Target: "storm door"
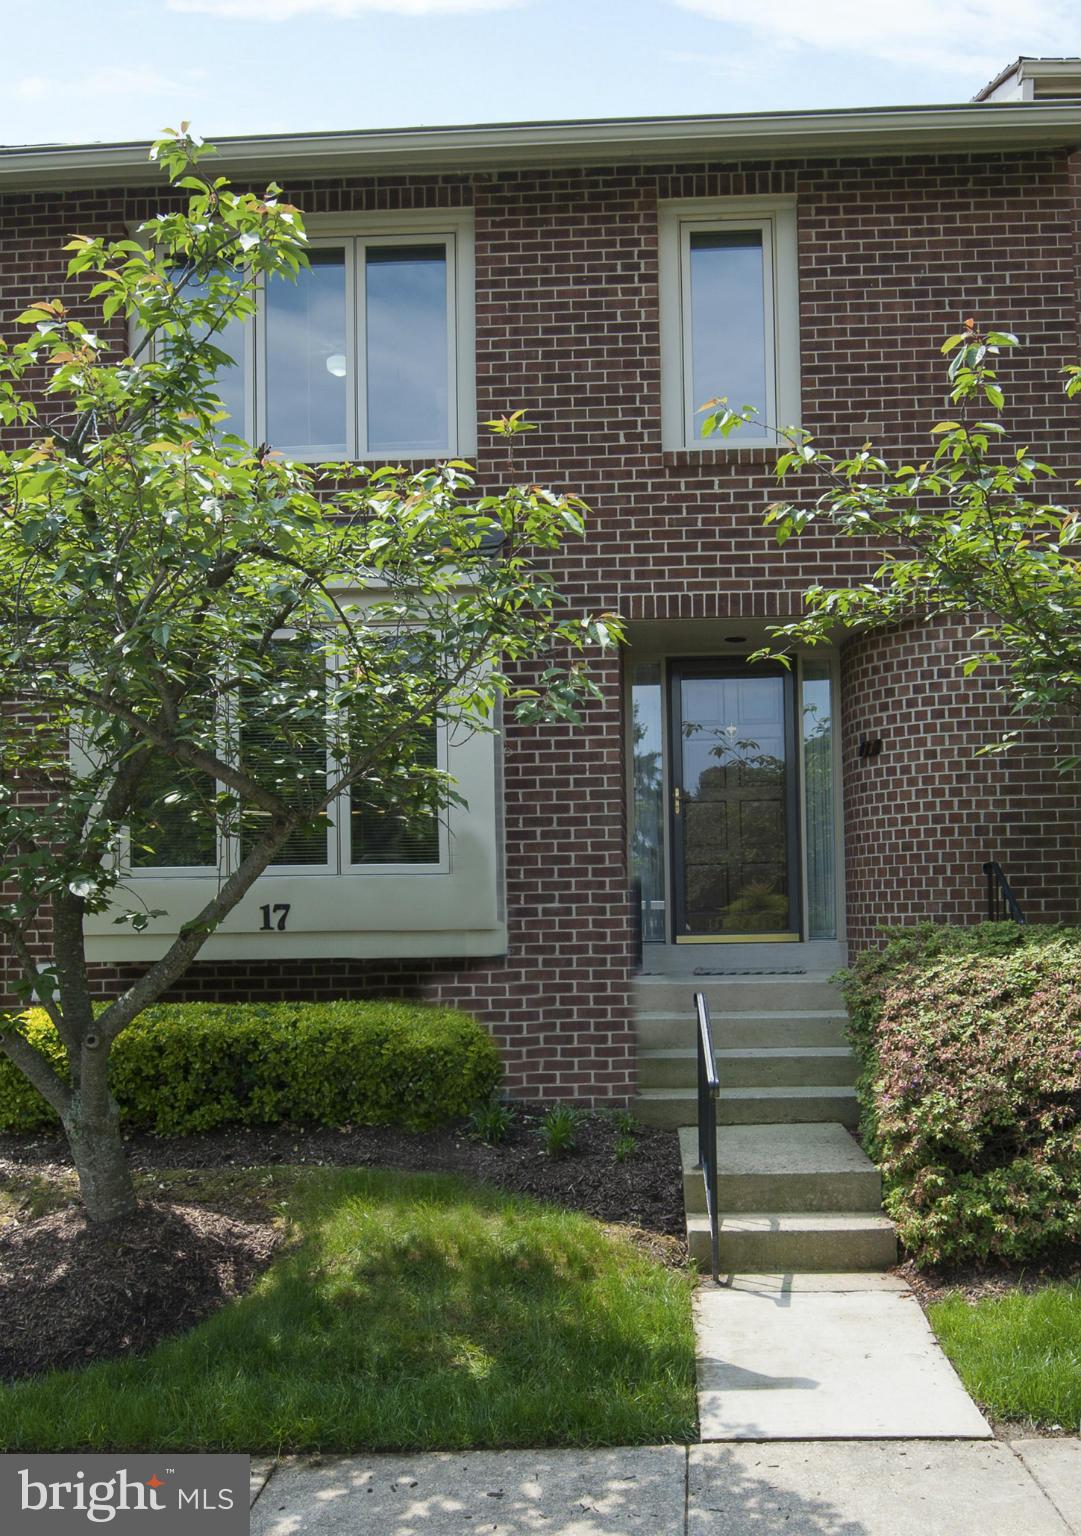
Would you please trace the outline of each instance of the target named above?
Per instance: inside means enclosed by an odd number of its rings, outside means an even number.
[[[671,722],[671,814],[675,940],[682,943],[800,937],[796,741],[793,679],[789,671],[764,664],[698,660],[672,662],[669,667]]]

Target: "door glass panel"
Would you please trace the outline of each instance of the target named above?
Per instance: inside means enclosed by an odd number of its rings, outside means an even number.
[[[803,667],[801,715],[806,838],[805,854],[807,878],[808,932],[811,939],[832,939],[836,937],[835,844],[833,755],[833,729],[830,670],[827,665],[807,661]]]
[[[659,663],[637,665],[632,672],[632,744],[634,815],[631,848],[632,876],[641,882],[642,936],[645,942],[665,942],[665,886],[663,830],[662,719],[661,671]]]
[[[445,243],[435,245],[367,247],[365,275],[367,363],[367,448],[370,453],[445,451],[449,443],[447,257]]]
[[[724,395],[734,409],[753,405],[763,419],[767,414],[766,310],[764,291],[764,259],[762,231],[692,231],[689,237],[690,285],[691,412],[696,412],[709,400]],[[696,414],[694,435],[701,437],[704,416]]]
[[[348,449],[347,419],[351,362],[347,337],[346,262],[344,249],[318,248],[309,251],[310,267],[298,274],[295,282],[269,281],[266,294],[266,415],[268,440],[274,448],[315,458],[344,456]]]
[[[681,759],[679,811],[675,824],[678,841],[679,933],[688,936],[727,936],[790,932],[793,926],[789,886],[788,770],[786,761],[785,680],[768,674],[680,676],[677,681],[677,723]]]

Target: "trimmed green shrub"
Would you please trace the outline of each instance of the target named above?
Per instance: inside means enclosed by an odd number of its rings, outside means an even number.
[[[850,1037],[860,1060],[861,1136],[883,1173],[886,1204],[905,1246],[920,1264],[992,1261],[1029,1262],[1081,1241],[1081,930],[1022,926],[1006,923],[958,929],[931,925],[887,930],[884,948],[861,955],[843,980],[851,1018]]]
[[[476,1021],[462,1012],[414,1004],[341,1000],[332,1003],[164,1004],[147,1009],[115,1040],[110,1060],[112,1086],[126,1129],[181,1135],[230,1124],[249,1125],[290,1121],[334,1126],[396,1124],[419,1130],[468,1113],[479,1100],[491,1097],[502,1072],[495,1044]],[[35,1131],[57,1123],[52,1110],[6,1058],[0,1058],[0,1131]],[[25,1033],[66,1072],[64,1050],[42,1010],[31,1010],[25,1017]]]

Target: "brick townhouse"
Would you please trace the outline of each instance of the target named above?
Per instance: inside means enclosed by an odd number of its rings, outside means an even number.
[[[634,973],[639,929],[647,974],[688,978],[696,972],[828,973],[885,921],[977,920],[985,909],[984,860],[999,860],[1031,919],[1077,919],[1081,862],[1077,789],[1053,770],[1054,738],[1031,734],[1005,759],[975,755],[1005,723],[992,680],[962,677],[963,628],[917,624],[800,657],[791,673],[747,661],[771,622],[796,613],[809,582],[856,583],[873,569],[874,553],[819,532],[780,549],[761,520],[775,489],[773,444],[762,429],[703,441],[696,407],[718,393],[759,404],[765,422],[798,422],[838,449],[871,438],[889,455],[925,453],[929,423],[945,402],[939,343],[967,315],[1016,330],[1025,347],[1009,364],[1010,431],[1068,472],[1081,469],[1081,412],[1063,399],[1060,368],[1079,357],[1081,60],[1021,60],[969,104],[237,138],[222,142],[222,168],[241,184],[279,180],[307,215],[314,264],[296,288],[274,284],[253,327],[234,338],[237,363],[222,392],[247,433],[300,457],[423,462],[451,454],[475,458],[483,484],[499,484],[504,453],[477,422],[522,406],[539,428],[524,445],[531,478],[585,496],[592,508],[587,540],[567,547],[557,574],[577,605],[622,613],[630,645],[599,667],[603,696],[578,727],[510,728],[501,739],[436,742],[469,799],[426,835],[361,848],[340,828],[269,871],[208,945],[182,992],[211,999],[416,994],[469,1007],[494,1030],[515,1093],[620,1103],[636,1092]],[[0,287],[5,325],[33,298],[64,293],[62,244],[73,232],[117,231],[152,214],[162,194],[140,144],[0,149]],[[160,950],[213,880],[221,849],[180,846],[132,874],[150,906],[169,910],[144,937],[89,918],[91,953],[106,991]],[[284,932],[266,913],[288,903]]]

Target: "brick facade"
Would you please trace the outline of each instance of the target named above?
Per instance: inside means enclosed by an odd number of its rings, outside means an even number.
[[[1013,432],[1067,470],[1081,464],[1081,416],[1062,397],[1059,369],[1079,356],[1077,167],[1064,152],[989,155],[519,172],[402,180],[355,180],[289,186],[288,195],[309,213],[473,205],[476,219],[477,381],[480,419],[522,406],[540,427],[519,451],[533,479],[584,495],[594,508],[588,540],[561,556],[559,579],[582,608],[615,608],[634,624],[793,615],[809,581],[848,583],[868,575],[874,559],[857,544],[814,533],[780,550],[760,523],[775,490],[771,452],[754,449],[665,454],[660,440],[657,199],[783,193],[798,197],[803,422],[828,445],[872,437],[889,454],[925,451],[927,423],[944,402],[938,343],[967,314],[1017,330],[1026,347],[1008,366]],[[505,1051],[509,1086],[519,1093],[612,1102],[626,1100],[634,1084],[621,664],[602,667],[603,697],[579,728],[511,729],[506,743],[505,798],[510,952],[506,960],[416,963],[326,961],[197,965],[184,983],[184,995],[290,997],[413,992],[469,1006],[490,1024]],[[980,861],[1000,856],[1034,916],[1076,918],[1081,874],[1077,793],[1050,771],[1046,741],[1004,761],[972,756],[1004,723],[991,682],[959,679],[960,631],[916,628],[847,645],[842,680],[849,938],[865,945],[878,922],[931,916],[973,921],[981,912]],[[95,192],[68,197],[47,193],[0,198],[0,265],[5,320],[34,298],[64,292],[62,241],[74,231],[114,228],[157,207],[153,194]],[[503,446],[481,441],[481,479],[495,484],[505,471]],[[854,742],[867,730],[883,736],[884,754],[869,764],[854,757]],[[102,989],[115,988],[118,974],[101,972]]]

